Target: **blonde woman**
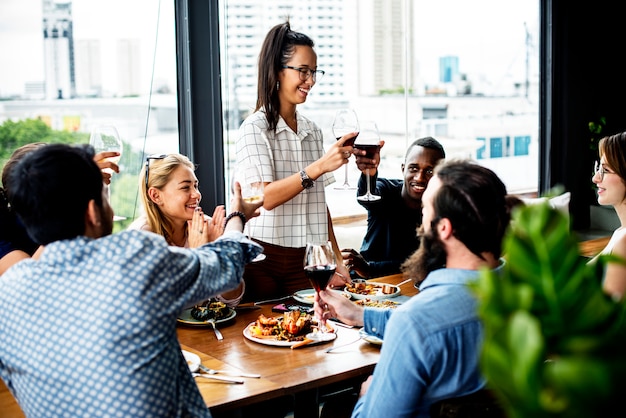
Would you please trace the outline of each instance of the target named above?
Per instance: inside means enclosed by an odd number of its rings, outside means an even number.
[[[224,229],[225,208],[222,204],[216,207],[212,217],[205,215],[200,206],[202,196],[198,188],[198,180],[195,174],[195,166],[186,156],[179,154],[171,154],[148,157],[139,178],[139,187],[144,213],[130,225],[128,229],[140,229],[156,233],[163,236],[170,245],[180,247],[195,248],[213,241],[223,233]],[[231,307],[236,306],[241,300],[246,286],[242,283],[238,288],[221,295],[217,298]]]

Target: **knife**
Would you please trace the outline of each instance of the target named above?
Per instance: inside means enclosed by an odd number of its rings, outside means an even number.
[[[208,375],[223,374],[229,376],[242,377],[257,378],[261,378],[260,374],[254,374],[237,372],[221,370],[212,369],[200,364],[199,366],[200,370],[204,371],[204,372],[210,374]]]
[[[194,377],[199,377],[203,378],[216,380],[231,383],[242,384],[244,383],[243,379],[239,379],[230,377],[218,376],[208,374],[198,373],[192,373],[193,378]]]

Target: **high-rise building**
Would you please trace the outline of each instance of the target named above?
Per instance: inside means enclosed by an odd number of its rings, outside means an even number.
[[[76,83],[77,95],[83,97],[97,97],[101,96],[103,91],[102,80],[102,74],[101,41],[94,39],[87,39],[83,40],[76,40],[75,44],[76,70]]]
[[[73,26],[71,8],[71,0],[43,0],[43,30],[44,44],[45,90],[47,99],[64,99],[71,98],[76,96],[74,65]]]
[[[356,19],[358,23],[356,34],[358,44],[359,88],[359,94],[364,95],[379,94],[385,92],[398,92],[403,90],[405,85],[410,90],[414,90],[416,77],[415,70],[413,21],[413,2],[407,2],[403,0],[359,0],[357,4],[357,15]]]
[[[451,83],[458,82],[459,74],[459,60],[457,56],[444,56],[439,58],[439,70],[440,74],[439,81],[443,83]]]
[[[140,47],[140,41],[136,39],[121,39],[117,41],[117,77],[118,81],[117,96],[134,96],[139,94],[147,89],[142,89],[140,77],[141,72]]]

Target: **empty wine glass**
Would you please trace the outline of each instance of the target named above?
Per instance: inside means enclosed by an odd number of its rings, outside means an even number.
[[[336,113],[332,128],[333,134],[337,140],[347,134],[359,131],[359,125],[357,116],[355,111],[351,109],[340,109]],[[348,164],[345,164],[345,178],[342,186],[335,187],[335,189],[348,190],[356,189],[350,185],[348,179]],[[353,146],[356,138],[355,137],[344,142],[344,146]]]
[[[93,147],[96,154],[101,152],[112,151],[118,152],[119,156],[106,158],[105,159],[117,164],[121,158],[123,147],[123,145],[117,130],[114,125],[97,125],[92,130],[90,137],[90,145]],[[107,168],[103,170],[112,174],[113,170]]]
[[[330,279],[335,273],[337,262],[331,243],[327,241],[323,243],[307,243],[305,251],[304,266],[304,271],[306,276],[317,293],[326,288]],[[322,334],[328,332],[321,318],[318,318],[319,328]],[[323,339],[325,337],[318,335],[314,337]]]
[[[360,132],[357,142],[354,143],[354,148],[366,151],[365,157],[373,159],[380,149],[380,135],[376,123],[373,121],[365,121],[361,123]],[[381,197],[371,193],[370,176],[369,169],[366,169],[367,192],[363,195],[357,197],[358,200],[365,201],[373,201],[381,199]]]

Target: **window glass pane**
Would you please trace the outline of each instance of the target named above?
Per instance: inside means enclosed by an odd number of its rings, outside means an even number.
[[[116,215],[131,219],[137,215],[137,180],[144,153],[178,152],[178,121],[176,91],[176,69],[174,0],[134,0],[3,0],[0,9],[0,47],[3,51],[0,69],[0,124],[10,121],[40,120],[53,130],[47,139],[34,136],[15,139],[0,137],[4,142],[0,147],[0,160],[2,164],[15,147],[26,141],[48,140],[88,142],[91,130],[97,125],[110,124],[115,126],[125,146],[120,164],[122,172],[114,177],[111,186],[112,202]],[[115,229],[122,229],[127,223],[117,221]]]
[[[314,86],[305,103],[297,109],[315,122],[325,133],[325,145],[330,146],[335,140],[330,130],[335,112],[342,107],[354,108],[361,119],[375,119],[386,143],[381,152],[380,176],[401,179],[401,167],[406,149],[413,139],[431,135],[443,144],[448,157],[471,158],[492,169],[503,179],[510,193],[536,193],[538,186],[538,165],[539,1],[511,1],[483,0],[468,2],[460,0],[425,1],[411,0],[312,0],[304,2],[281,0],[262,2],[251,0],[222,0],[223,33],[222,64],[224,71],[224,112],[228,121],[225,146],[228,151],[225,164],[227,171],[234,160],[233,148],[239,124],[255,108],[257,59],[263,39],[270,28],[289,17],[292,29],[309,35],[315,42],[319,68],[326,71],[324,78]],[[334,189],[343,183],[344,171],[343,166],[334,173],[337,184],[326,188],[331,215],[335,218],[365,213],[352,192]],[[360,174],[351,158],[349,166],[349,182],[355,186]],[[360,247],[359,240],[349,245]]]

